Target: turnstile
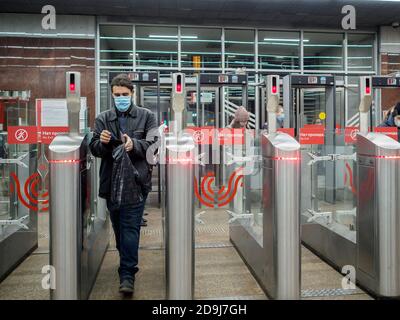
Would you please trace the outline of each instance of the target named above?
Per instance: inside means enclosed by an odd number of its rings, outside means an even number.
[[[88,152],[89,135],[83,136],[79,134],[80,85],[80,74],[76,72],[67,72],[67,104],[68,108],[70,133],[66,135],[58,135],[49,146],[50,184],[50,264],[54,273],[50,278],[56,280],[51,285],[51,299],[87,299],[93,286],[104,255],[108,246],[110,226],[108,217],[105,213],[106,207],[104,202],[97,197],[96,177],[98,176],[96,161]]]
[[[185,127],[186,92],[185,85],[185,75],[181,73],[174,73],[173,78],[173,83],[171,101],[171,112],[170,133],[162,137],[162,144],[160,156],[160,161],[162,170],[163,186],[162,200],[165,220],[166,265],[167,299],[174,300],[193,299],[194,293],[194,221],[194,209],[195,205],[194,196],[195,150],[194,139],[188,134],[182,132]]]
[[[400,192],[400,143],[385,135],[378,133],[368,133],[367,135],[359,134],[357,140],[357,186],[358,190],[357,197],[357,269],[356,276],[357,280],[363,287],[379,296],[400,298],[400,203],[398,199]]]
[[[267,279],[267,289],[275,299],[300,299],[300,264],[301,258],[300,247],[300,145],[295,139],[284,133],[263,134],[262,139],[263,171],[263,198],[265,230],[266,236],[264,242],[268,257],[264,275]]]
[[[370,121],[369,113],[372,103],[372,92],[374,87],[400,87],[400,79],[385,77],[360,77],[360,132],[357,137],[357,223],[356,278],[359,284],[369,291],[378,296],[393,298],[400,298],[400,205],[398,198],[400,191],[400,143],[389,137],[380,133],[368,132]]]
[[[301,253],[300,240],[300,167],[301,163],[300,144],[292,137],[286,133],[276,132],[276,113],[279,109],[279,76],[269,76],[269,82],[273,82],[278,88],[268,83],[269,101],[267,106],[270,129],[269,133],[261,132],[262,180],[262,235],[259,241],[252,236],[247,228],[241,222],[230,225],[230,239],[267,295],[274,299],[300,299],[300,266]]]

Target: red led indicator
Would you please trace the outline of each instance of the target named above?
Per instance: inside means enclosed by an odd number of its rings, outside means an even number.
[[[51,160],[48,162],[55,164],[75,164],[80,162],[80,160],[78,159],[74,159],[70,160]]]
[[[176,87],[176,91],[179,93],[181,93],[182,89],[182,85],[179,83],[177,83]]]
[[[75,91],[75,84],[73,83],[72,82],[69,86],[70,91]]]
[[[275,94],[277,93],[277,88],[278,87],[274,86],[272,88],[272,93]]]
[[[281,161],[300,161],[300,157],[273,157],[272,160]]]
[[[366,94],[370,94],[371,92],[371,88],[370,87],[366,87]]]

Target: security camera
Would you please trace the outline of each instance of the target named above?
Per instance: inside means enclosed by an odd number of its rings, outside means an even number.
[[[396,29],[400,27],[400,22],[393,22],[392,24],[392,28]]]

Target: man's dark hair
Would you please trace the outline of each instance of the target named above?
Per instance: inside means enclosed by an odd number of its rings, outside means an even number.
[[[113,86],[120,86],[128,88],[131,91],[133,91],[134,86],[133,85],[127,74],[120,74],[118,75],[112,79],[110,86],[111,86],[111,91],[113,88]]]

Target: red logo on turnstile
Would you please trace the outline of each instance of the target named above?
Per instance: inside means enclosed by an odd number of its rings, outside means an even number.
[[[40,212],[48,211],[48,202],[49,204],[48,196],[49,196],[48,192],[42,192],[40,195],[39,192],[40,177],[37,172],[28,177],[24,185],[24,190],[23,188],[24,197],[22,194],[20,182],[18,177],[15,172],[11,172],[10,175],[12,179],[13,183],[10,183],[10,194],[17,193],[18,198],[24,206],[31,210],[36,211],[42,211]],[[43,207],[39,209],[39,198],[43,199],[42,203]]]
[[[194,187],[196,196],[201,203],[206,206],[212,208],[217,207],[215,206],[221,207],[225,206],[231,202],[235,196],[237,192],[240,183],[241,188],[243,185],[243,176],[242,172],[244,167],[240,167],[233,172],[230,176],[228,183],[228,187],[222,186],[218,192],[214,191],[211,186],[215,179],[215,174],[211,172],[207,173],[201,180],[201,195],[200,193],[197,179],[195,176],[194,183]]]

